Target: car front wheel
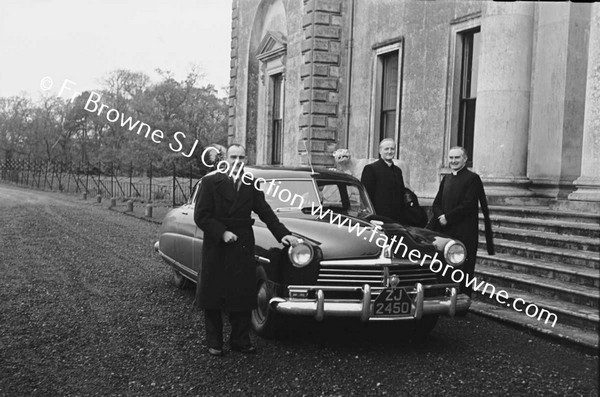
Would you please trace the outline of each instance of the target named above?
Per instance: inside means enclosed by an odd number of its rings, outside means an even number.
[[[251,319],[253,328],[257,335],[266,338],[270,338],[274,336],[280,323],[277,313],[272,310],[269,304],[269,302],[273,295],[268,282],[265,278],[260,278],[258,282],[257,297],[257,308],[253,310]]]

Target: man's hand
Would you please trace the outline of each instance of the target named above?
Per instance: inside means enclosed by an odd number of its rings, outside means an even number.
[[[441,216],[437,218],[442,226],[446,226],[448,222],[447,221],[445,215],[441,215]]]
[[[287,235],[283,237],[281,241],[284,245],[289,245],[294,246],[298,244],[299,240],[299,239],[291,235]]]
[[[231,243],[237,241],[237,235],[229,231],[225,231],[223,234],[222,238],[225,243]]]

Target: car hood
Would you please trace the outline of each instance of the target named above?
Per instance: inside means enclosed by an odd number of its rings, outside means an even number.
[[[396,241],[401,241],[411,249],[418,249],[425,253],[429,253],[442,249],[448,239],[438,234],[425,229],[409,227],[394,223],[386,223],[377,232],[371,223],[352,217],[342,217],[340,222],[330,223],[329,218],[323,219],[306,215],[300,216],[280,217],[281,222],[292,232],[319,246],[323,254],[323,259],[350,259],[378,257],[381,253],[381,246],[392,241],[392,237],[396,235]],[[338,226],[345,218],[349,219],[342,226]],[[358,226],[351,230],[354,225]]]

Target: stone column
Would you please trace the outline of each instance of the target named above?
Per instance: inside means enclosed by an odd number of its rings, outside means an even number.
[[[589,46],[590,5],[567,2],[541,2],[535,4],[536,10],[535,45],[532,78],[532,97],[530,105],[530,130],[527,175],[532,183],[530,188],[538,195],[554,198],[564,198],[574,190],[573,181],[581,175],[582,148],[584,121],[586,82]]]
[[[311,161],[313,165],[333,165],[332,153],[337,137],[337,130],[339,110],[339,86],[341,51],[341,36],[342,4],[341,0],[305,0],[303,21],[304,37],[302,44],[303,64],[301,68],[301,76],[303,88],[300,94],[300,101],[302,105],[302,114],[299,119],[302,139],[298,144],[299,153],[306,153],[305,143],[311,154]],[[306,156],[302,156],[302,162],[306,164]]]
[[[526,176],[532,53],[533,39],[533,3],[506,3],[486,2],[483,11],[481,27],[481,41],[475,123],[474,150],[473,166],[482,177],[488,195],[530,196],[532,192],[527,189],[529,181]]]
[[[569,199],[574,200],[600,201],[600,3],[593,3],[590,23],[589,46],[587,76],[587,82],[585,102],[582,154],[581,175],[574,183],[578,189],[569,195]]]

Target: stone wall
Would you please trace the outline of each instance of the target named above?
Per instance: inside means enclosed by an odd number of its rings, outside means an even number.
[[[286,38],[283,165],[307,164],[305,145],[310,149],[312,164],[331,165],[334,148],[348,147],[356,158],[376,157],[378,142],[374,122],[377,50],[391,44],[398,45],[400,56],[399,156],[411,168],[411,184],[420,197],[433,197],[446,167],[448,149],[456,138],[459,56],[459,33],[478,26],[482,29],[475,126],[473,169],[481,175],[489,192],[502,195],[524,195],[539,194],[555,197],[568,194],[576,185],[583,189],[579,197],[591,197],[599,191],[592,170],[600,145],[595,134],[596,65],[587,57],[597,52],[592,46],[599,30],[596,5],[567,3],[467,1],[331,0],[233,0],[229,141],[245,142],[251,163],[264,161],[267,148],[268,115],[265,109],[267,98],[257,55],[258,46],[267,31],[276,30]]]

